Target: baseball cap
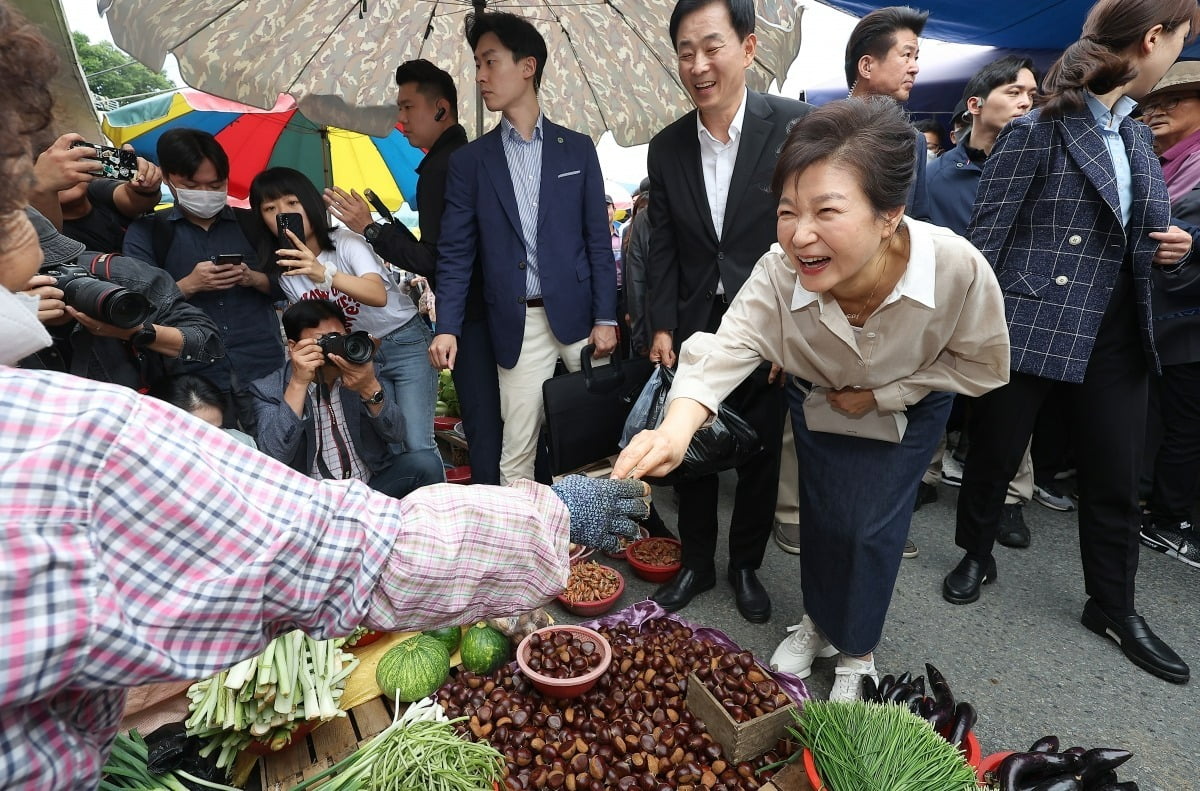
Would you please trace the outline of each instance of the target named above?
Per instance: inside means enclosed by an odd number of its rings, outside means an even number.
[[[43,215],[32,207],[26,207],[26,213],[38,234],[39,244],[43,252],[44,260],[44,265],[58,265],[74,260],[86,249],[85,245],[64,235]]]

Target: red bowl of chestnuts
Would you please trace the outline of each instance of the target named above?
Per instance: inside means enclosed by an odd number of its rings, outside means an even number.
[[[651,537],[633,542],[626,550],[626,558],[637,576],[649,582],[662,583],[671,580],[681,568],[681,542],[677,539],[662,537]]]
[[[556,625],[539,629],[529,635],[519,644],[516,654],[518,666],[535,687],[545,696],[562,699],[577,697],[592,689],[611,663],[612,651],[606,639],[597,632],[587,628],[571,625]]]
[[[624,577],[615,569],[590,561],[571,564],[567,586],[563,593],[556,597],[558,602],[570,613],[584,617],[593,617],[607,612],[618,602],[625,588]]]

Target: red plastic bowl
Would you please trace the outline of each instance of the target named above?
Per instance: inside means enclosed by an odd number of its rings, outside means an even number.
[[[471,467],[468,465],[459,465],[461,466],[451,467],[445,471],[446,479],[448,483],[459,484],[471,484]]]
[[[611,663],[612,657],[611,647],[605,638],[597,632],[587,628],[571,625],[554,625],[537,630],[522,640],[517,649],[516,658],[520,669],[537,689],[545,696],[563,699],[573,698],[583,694],[592,689]],[[529,638],[534,634],[542,635],[554,632],[568,632],[578,634],[580,638],[592,640],[601,649],[601,660],[598,666],[584,675],[566,679],[558,679],[549,677],[532,670],[526,662],[529,651]]]
[[[450,416],[434,416],[434,425],[435,431],[452,431],[457,424],[461,422],[461,418]]]
[[[616,592],[604,599],[588,602],[569,602],[563,593],[556,597],[559,603],[569,612],[576,615],[587,617],[600,615],[610,610],[617,602],[623,593],[625,586],[623,575],[615,569],[605,566],[601,566],[617,577],[617,587]]]
[[[981,784],[985,783],[987,774],[998,769],[1004,759],[1013,754],[1013,751],[1005,751],[991,754],[983,758],[978,762],[977,769],[977,776]]]
[[[608,552],[602,553],[611,559],[623,560],[627,559],[627,547],[617,552]],[[649,532],[647,528],[643,527],[639,527],[639,539],[649,538]]]
[[[626,558],[637,576],[644,580],[655,583],[667,582],[675,576],[682,566],[681,561],[668,566],[660,566],[650,565],[638,560],[633,552],[634,548],[649,542],[656,541],[672,543],[681,549],[681,543],[678,539],[654,537],[641,539],[630,545],[626,552]]]
[[[572,565],[589,559],[595,552],[594,548],[580,544],[574,549],[569,552],[569,563]]]
[[[829,791],[823,782],[815,766],[814,758],[809,748],[804,748],[802,756],[806,774],[813,791]],[[967,763],[977,769],[978,774],[981,770],[981,747],[973,732],[968,732],[964,751]],[[982,779],[982,774],[977,775]]]
[[[353,649],[365,647],[377,641],[383,637],[385,633],[373,630],[367,630],[352,646],[346,646],[347,649]]]

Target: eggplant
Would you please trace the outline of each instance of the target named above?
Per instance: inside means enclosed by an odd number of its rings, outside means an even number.
[[[1032,786],[1025,787],[1020,791],[1083,791],[1084,787],[1077,777],[1072,774],[1066,774],[1049,779]]]
[[[1138,784],[1132,780],[1123,782],[1107,783],[1090,790],[1091,791],[1140,791]]]
[[[878,693],[881,699],[895,683],[895,677],[890,674],[885,674],[880,680],[878,684]]]
[[[916,691],[913,691],[902,700],[898,701],[907,707],[914,714],[920,716],[919,710],[921,702],[925,699],[921,693]]]
[[[878,701],[878,688],[874,678],[868,674],[863,677],[860,696],[863,701]]]
[[[901,683],[899,681],[883,696],[883,702],[888,703],[892,703],[899,702],[913,692],[911,684],[907,682]]]
[[[1043,737],[1038,740],[1030,747],[1029,752],[1042,752],[1053,753],[1059,751],[1060,741],[1056,735],[1049,735]]]
[[[947,739],[952,745],[962,746],[968,733],[977,722],[978,716],[972,705],[968,702],[963,701],[958,703],[955,709],[953,721]]]
[[[1075,746],[1062,751],[1060,752],[1067,754],[1078,756],[1082,756],[1086,752],[1086,748]]]
[[[931,691],[939,704],[948,703],[953,707],[954,701],[954,697],[951,689],[942,674],[933,666],[929,663],[925,664],[928,679]]]
[[[951,704],[942,704],[938,703],[935,707],[931,714],[926,718],[935,732],[944,737],[953,723],[954,712]]]
[[[914,689],[924,696],[926,692],[924,676],[918,676],[911,682]]]
[[[1132,757],[1132,753],[1126,750],[1109,748],[1097,748],[1086,751],[1080,758],[1078,775],[1085,786],[1093,785],[1110,771],[1124,763]]]
[[[1049,778],[1069,774],[1073,777],[1079,761],[1077,756],[1055,753],[1015,753],[1003,759],[995,774],[999,778],[1001,791],[1030,791],[1032,786]]]
[[[934,698],[927,696],[920,700],[917,714],[927,721],[937,705]]]
[[[912,679],[911,673],[906,671],[896,678],[896,683],[900,685],[911,683]]]

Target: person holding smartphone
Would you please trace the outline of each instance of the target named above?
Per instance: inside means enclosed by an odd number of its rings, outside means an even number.
[[[254,178],[250,188],[251,209],[263,224],[259,256],[278,272],[281,288],[291,302],[310,299],[330,299],[346,314],[346,331],[365,330],[380,341],[377,354],[383,398],[398,403],[405,421],[401,441],[392,441],[390,451],[399,456],[413,454],[441,461],[432,434],[438,376],[426,357],[428,331],[411,300],[401,290],[383,264],[361,236],[345,228],[330,228],[320,193],[302,172],[277,166],[264,171]]]

